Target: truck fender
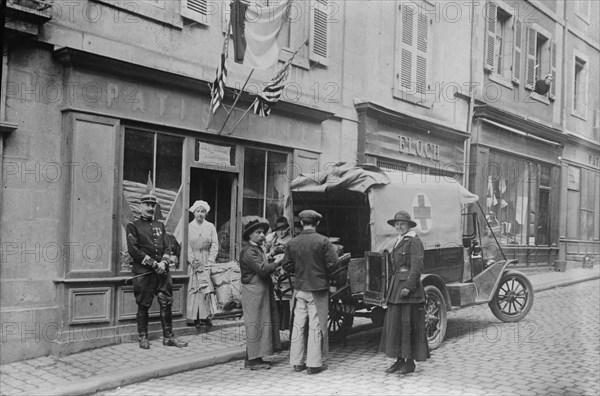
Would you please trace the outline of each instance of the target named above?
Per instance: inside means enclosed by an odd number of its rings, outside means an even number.
[[[420,279],[423,287],[431,285],[436,287],[442,294],[447,311],[451,311],[450,296],[444,281],[438,275],[432,274],[422,274]]]
[[[473,278],[473,282],[476,286],[478,291],[478,300],[482,302],[487,302],[491,301],[496,292],[503,274],[507,271],[507,267],[518,262],[515,258],[510,260],[500,260],[487,267],[484,271]]]

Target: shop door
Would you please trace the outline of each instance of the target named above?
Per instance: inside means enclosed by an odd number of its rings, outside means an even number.
[[[218,233],[219,243],[219,253],[217,257],[217,263],[231,261],[235,259],[234,250],[236,244],[235,231],[236,224],[235,217],[237,181],[237,174],[235,173],[192,167],[190,173],[189,205],[191,207],[196,200],[203,200],[209,203],[211,209],[207,215],[206,220],[214,224]],[[193,213],[189,213],[189,222],[194,219]]]

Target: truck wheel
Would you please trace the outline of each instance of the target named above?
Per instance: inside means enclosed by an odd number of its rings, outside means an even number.
[[[504,322],[517,322],[524,318],[530,310],[532,306],[534,298],[533,288],[526,276],[519,272],[515,271],[506,271],[502,276],[500,282],[492,300],[488,305],[495,317]]]
[[[343,339],[349,334],[353,324],[355,307],[351,295],[349,296],[341,296],[330,299],[329,304],[328,326],[329,336],[331,340]]]
[[[445,301],[442,294],[438,288],[432,285],[429,285],[424,287],[426,299],[425,306],[425,326],[429,348],[431,350],[437,349],[440,346],[444,339],[447,327],[447,314]]]

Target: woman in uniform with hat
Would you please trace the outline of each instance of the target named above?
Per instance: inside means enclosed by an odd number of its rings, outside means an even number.
[[[213,325],[210,319],[212,316],[210,300],[212,298],[210,293],[214,291],[210,277],[210,269],[215,263],[219,248],[218,238],[215,226],[210,222],[206,220],[206,216],[210,209],[210,205],[206,202],[202,200],[196,200],[189,210],[194,214],[195,219],[190,222],[188,228],[188,270],[189,280],[188,289],[187,314],[188,325],[194,325],[198,327],[203,324],[210,328]]]
[[[271,275],[277,266],[274,262],[269,262],[262,246],[265,241],[265,234],[270,227],[269,223],[258,219],[250,221],[245,227],[242,236],[243,240],[247,242],[240,253],[240,263],[242,290],[241,289],[243,315],[247,342],[245,368],[253,370],[270,368],[270,364],[262,358],[273,353],[275,349],[280,349],[281,345],[279,333],[279,320]]]
[[[415,369],[415,361],[424,361],[430,357],[425,328],[425,294],[420,279],[423,268],[424,247],[420,239],[412,228],[417,225],[406,211],[398,211],[392,219],[388,220],[388,224],[394,227],[399,234],[391,253],[391,268],[393,275],[386,298],[387,310],[383,326],[379,351],[384,353],[389,357],[398,359],[386,370],[386,374],[397,372],[401,374],[413,373]]]

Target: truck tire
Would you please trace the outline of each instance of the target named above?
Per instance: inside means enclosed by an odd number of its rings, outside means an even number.
[[[437,349],[440,346],[444,339],[447,327],[447,314],[445,301],[441,292],[436,286],[430,285],[424,287],[426,303],[425,304],[425,326],[429,348],[431,350]]]
[[[518,322],[526,316],[532,307],[534,296],[533,288],[527,277],[523,274],[517,271],[510,270],[505,272],[502,277],[492,300],[488,305],[495,317],[504,322]]]

